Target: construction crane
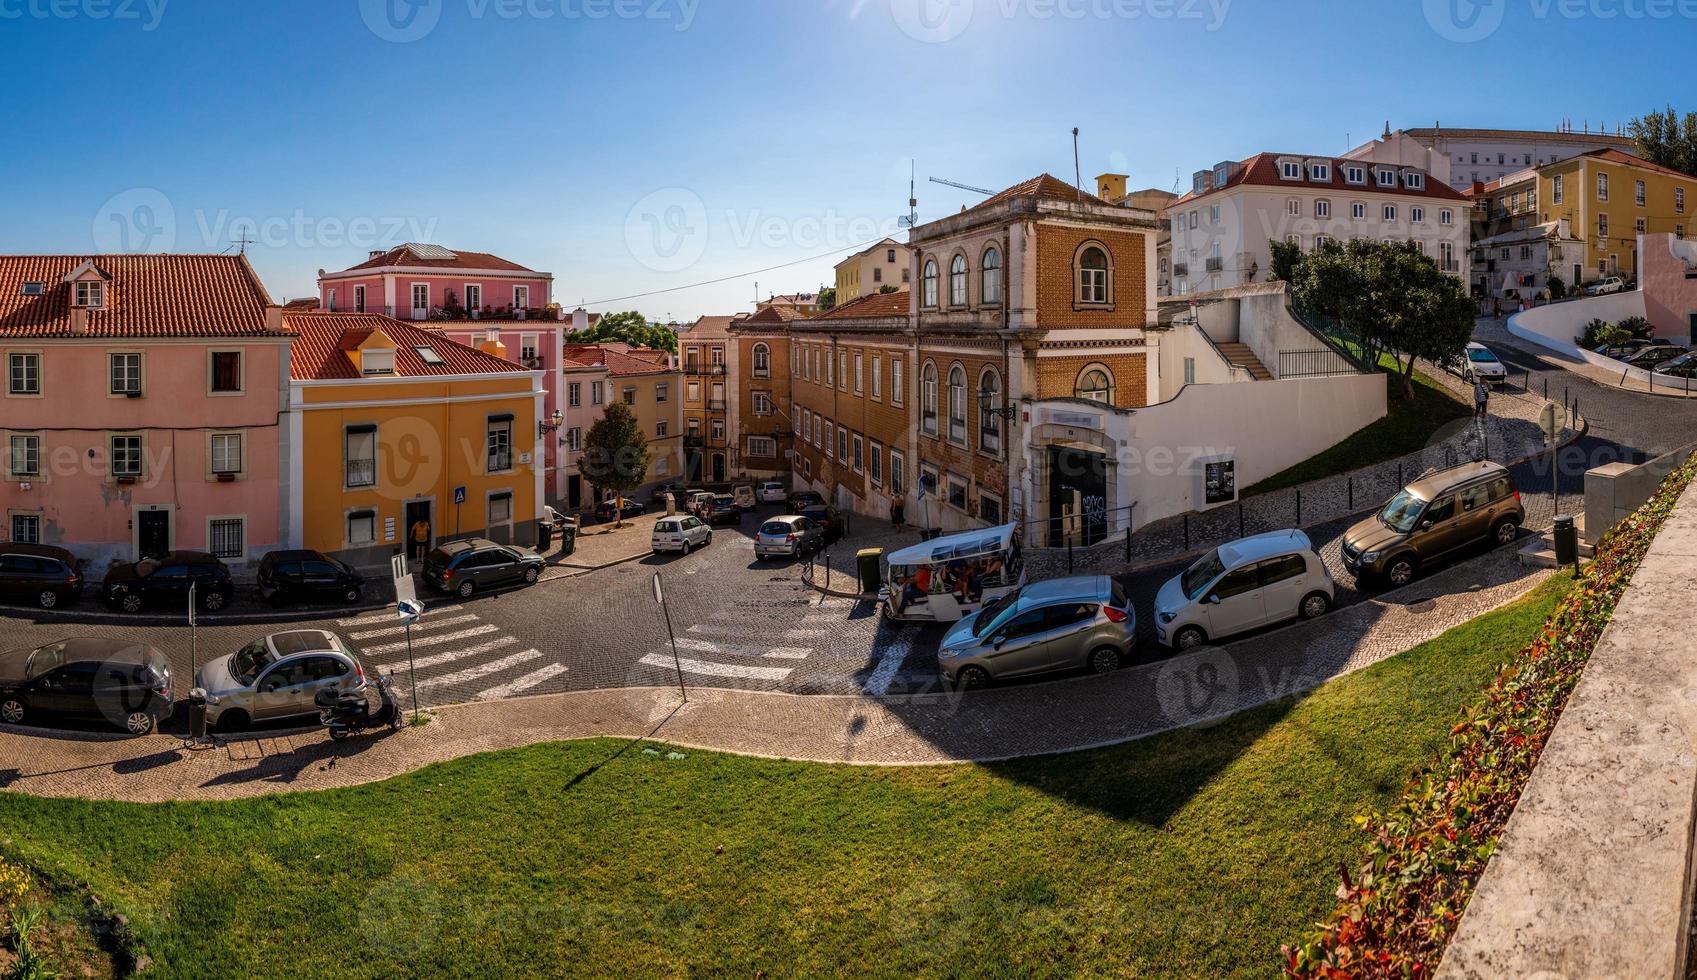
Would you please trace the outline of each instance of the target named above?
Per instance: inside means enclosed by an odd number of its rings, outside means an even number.
[[[953,187],[981,194],[987,196],[992,196],[997,192],[990,190],[981,188],[941,178],[929,177],[931,182]]]

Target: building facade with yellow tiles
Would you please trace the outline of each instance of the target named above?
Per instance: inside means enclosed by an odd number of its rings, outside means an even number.
[[[1636,279],[1638,268],[1638,236],[1645,234],[1669,234],[1686,238],[1697,203],[1697,179],[1610,148],[1591,152],[1539,168],[1533,191],[1540,223],[1568,220],[1575,238],[1583,243],[1582,255],[1569,255],[1564,272],[1573,277],[1569,283],[1582,283],[1613,275]]]

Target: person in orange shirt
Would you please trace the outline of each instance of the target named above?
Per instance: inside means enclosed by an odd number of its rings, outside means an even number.
[[[415,558],[422,561],[428,551],[428,547],[430,539],[430,525],[426,520],[420,519],[413,524],[411,530],[412,548]]]

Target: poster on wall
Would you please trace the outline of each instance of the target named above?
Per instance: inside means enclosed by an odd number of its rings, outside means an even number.
[[[1203,472],[1203,498],[1205,506],[1213,506],[1234,501],[1237,496],[1235,476],[1235,459],[1224,458],[1205,462]]]

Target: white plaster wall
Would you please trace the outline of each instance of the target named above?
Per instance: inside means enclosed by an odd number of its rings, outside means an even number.
[[[1585,325],[1595,318],[1614,323],[1628,317],[1645,315],[1645,301],[1642,291],[1630,291],[1555,303],[1520,312],[1509,318],[1507,326],[1510,333],[1572,357],[1586,360],[1603,367],[1622,367],[1618,361],[1580,349],[1574,341],[1583,334]]]
[[[1231,365],[1222,358],[1197,327],[1179,323],[1163,335],[1159,347],[1160,369],[1160,384],[1156,401],[1165,402],[1174,398],[1185,386],[1183,365],[1186,358],[1194,359],[1196,366],[1196,385],[1216,385],[1250,380],[1241,372],[1234,372]]]

